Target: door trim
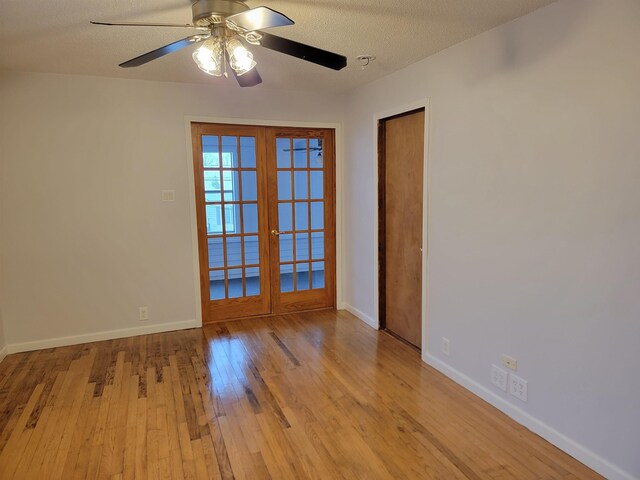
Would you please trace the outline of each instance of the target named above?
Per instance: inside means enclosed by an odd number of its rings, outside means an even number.
[[[372,120],[373,138],[374,170],[376,174],[376,186],[374,192],[374,201],[375,209],[379,208],[380,197],[379,193],[381,188],[379,180],[380,159],[379,144],[379,122],[384,119],[405,114],[423,108],[425,112],[424,143],[423,196],[423,221],[422,244],[423,251],[422,264],[422,274],[423,282],[421,308],[422,316],[422,356],[424,361],[429,352],[428,310],[427,305],[428,290],[429,234],[429,198],[430,164],[429,160],[430,154],[430,98],[425,98],[387,110],[375,113]],[[380,322],[380,256],[379,252],[380,234],[379,215],[377,210],[374,219],[374,228],[373,235],[375,239],[374,258],[374,297],[375,321],[378,329],[382,328]]]
[[[312,122],[289,120],[248,119],[244,118],[200,116],[193,116],[185,115],[184,119],[185,137],[185,159],[187,166],[187,187],[185,191],[190,212],[193,276],[195,318],[198,326],[203,326],[200,274],[196,205],[195,178],[192,145],[191,122],[223,124],[280,127],[325,128],[333,129],[335,133],[335,215],[336,263],[336,309],[344,309],[343,286],[343,225],[344,152],[343,139],[343,123]]]

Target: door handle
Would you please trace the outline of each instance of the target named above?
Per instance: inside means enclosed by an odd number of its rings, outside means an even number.
[[[281,232],[277,231],[279,230],[273,229],[271,232],[271,233],[273,236],[277,236],[281,235]]]

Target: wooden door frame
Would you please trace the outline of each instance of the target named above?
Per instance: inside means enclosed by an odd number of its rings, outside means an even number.
[[[385,272],[381,262],[384,262],[384,253],[380,251],[382,246],[385,232],[384,227],[384,194],[385,186],[382,180],[384,176],[384,138],[380,126],[382,121],[391,118],[414,112],[421,109],[425,110],[424,141],[423,196],[422,269],[422,297],[421,301],[422,327],[422,356],[424,360],[428,354],[428,310],[427,306],[428,286],[428,240],[429,230],[428,226],[429,212],[429,182],[430,176],[429,149],[430,103],[429,99],[422,99],[415,102],[374,114],[373,123],[374,152],[376,177],[375,203],[377,210],[375,217],[375,236],[376,240],[374,254],[374,277],[375,287],[374,294],[375,298],[376,318],[369,323],[375,328],[384,330],[384,315],[380,313],[385,307],[384,296],[384,280],[382,276]]]
[[[186,193],[190,211],[194,299],[196,326],[203,326],[202,307],[202,302],[198,240],[197,209],[195,183],[195,175],[193,157],[191,123],[209,123],[233,125],[243,125],[265,127],[325,128],[333,129],[335,133],[335,230],[336,269],[335,276],[336,283],[335,294],[335,304],[337,309],[344,309],[343,290],[343,250],[342,246],[343,218],[343,185],[344,171],[343,128],[342,123],[312,122],[289,120],[274,120],[200,116],[184,116],[185,138],[185,158],[187,166],[188,182]]]

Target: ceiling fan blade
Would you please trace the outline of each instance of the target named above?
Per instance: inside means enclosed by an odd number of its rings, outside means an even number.
[[[262,78],[255,67],[253,69],[246,73],[240,76],[236,74],[236,72],[232,69],[230,69],[233,73],[238,83],[242,87],[252,87],[262,83]]]
[[[267,7],[261,6],[227,17],[226,22],[227,26],[232,29],[245,32],[290,25],[294,25],[293,21],[283,14]]]
[[[291,40],[263,32],[261,32],[260,46],[305,60],[322,66],[336,70],[340,70],[347,65],[347,58],[344,56]]]
[[[210,37],[207,35],[194,35],[177,41],[159,48],[146,53],[120,64],[119,66],[125,68],[139,66],[166,55],[172,53],[188,46],[202,41]]]
[[[201,27],[189,24],[182,24],[160,23],[151,23],[129,22],[117,22],[119,23],[108,22],[90,21],[90,23],[95,25],[118,26],[132,26],[136,27],[140,26],[145,27],[162,27],[189,28],[206,31],[211,30],[207,27]]]

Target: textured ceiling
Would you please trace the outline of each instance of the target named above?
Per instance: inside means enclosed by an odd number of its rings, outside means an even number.
[[[553,0],[248,0],[250,7],[265,5],[284,13],[295,21],[296,25],[270,30],[275,34],[348,56],[349,66],[337,72],[258,47],[252,48],[266,88],[313,89],[332,91],[343,91],[374,80],[473,36],[553,2]],[[88,20],[191,23],[191,9],[188,0],[58,0],[54,1],[0,0],[0,69],[80,74],[229,86],[234,80],[211,77],[199,71],[191,59],[192,46],[137,68],[121,69],[118,64],[140,54],[192,34],[192,30],[167,28],[106,27],[90,25]],[[378,58],[365,70],[361,69],[355,57],[361,54],[373,54]]]

